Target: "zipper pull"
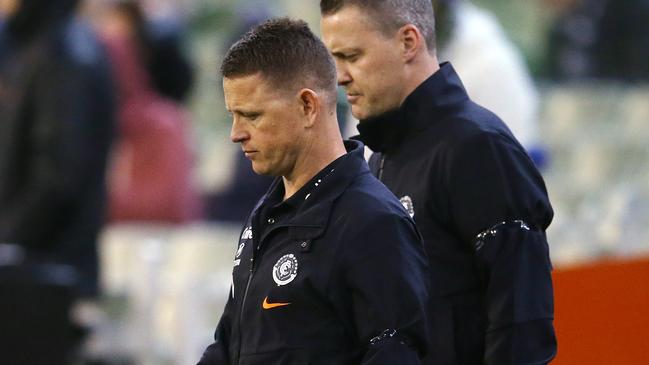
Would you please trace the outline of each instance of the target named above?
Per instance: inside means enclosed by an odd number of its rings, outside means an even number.
[[[382,177],[384,168],[385,159],[385,155],[383,152],[381,155],[381,159],[378,174],[378,180],[381,181],[382,181]]]

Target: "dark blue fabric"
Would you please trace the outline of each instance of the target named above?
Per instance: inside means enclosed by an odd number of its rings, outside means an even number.
[[[325,168],[289,199],[282,201],[284,193],[282,178],[277,178],[244,226],[233,273],[233,289],[215,335],[215,343],[208,347],[199,365],[244,364],[309,364],[336,365],[340,364],[393,365],[396,358],[399,364],[419,364],[419,357],[425,353],[427,340],[424,310],[427,301],[428,273],[421,238],[412,221],[392,194],[371,175],[363,156],[363,145],[358,142],[347,142],[348,153]],[[281,285],[273,280],[274,265],[287,255],[292,255],[297,265],[297,275],[289,284]],[[261,304],[266,298],[271,302],[292,303],[283,307],[264,310]],[[369,342],[387,330],[395,335],[384,340]]]
[[[359,138],[375,151],[370,160],[371,171],[396,195],[413,208],[414,219],[424,238],[431,274],[431,299],[429,305],[429,325],[432,339],[425,363],[439,365],[506,364],[539,364],[552,358],[557,348],[552,325],[553,303],[548,246],[544,231],[552,221],[553,213],[543,180],[531,159],[503,122],[494,114],[469,100],[459,77],[447,62],[408,96],[400,108],[373,119],[360,121]],[[520,231],[503,230],[486,242],[480,252],[475,251],[476,235],[502,222],[513,222],[517,220],[525,221],[534,231]]]

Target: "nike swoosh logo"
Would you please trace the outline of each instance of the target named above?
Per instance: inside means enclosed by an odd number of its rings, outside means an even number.
[[[269,303],[268,301],[268,297],[265,297],[263,302],[262,305],[263,309],[267,309],[266,310],[278,307],[287,306],[291,304],[290,302],[288,303],[280,303],[282,302],[274,303]]]

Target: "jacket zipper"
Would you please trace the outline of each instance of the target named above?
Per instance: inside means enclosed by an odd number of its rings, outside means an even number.
[[[250,265],[249,274],[243,296],[240,309],[239,316],[239,349],[237,355],[236,362],[234,363],[239,364],[242,342],[241,324],[243,321],[244,310],[246,302],[247,296],[251,282],[255,272],[255,262],[256,253],[260,251],[261,246],[261,242],[263,242],[263,238],[267,235],[272,231],[276,229],[284,227],[284,225],[280,225],[275,227],[267,232],[258,242],[254,242],[255,240],[253,237],[253,249],[252,256],[250,260]]]
[[[242,300],[242,304],[241,306],[239,319],[240,327],[243,317],[243,309],[244,309],[247,296],[250,284],[251,283],[254,272],[255,267],[254,266],[254,258],[255,257],[251,258],[251,266],[249,271],[249,275]]]
[[[239,316],[239,346],[235,363],[239,364],[240,355],[242,346],[242,333],[241,329],[242,325],[241,325],[243,318],[243,312],[249,288],[254,272],[254,252],[253,254],[253,258],[250,259],[251,263],[248,280],[245,288],[240,309]]]
[[[259,239],[256,234],[253,238],[253,247],[252,254],[250,260],[250,265],[249,274],[246,285],[244,291],[240,308],[239,313],[239,346],[236,359],[235,364],[240,364],[240,356],[242,345],[242,330],[241,332],[244,310],[249,289],[255,270],[255,260],[256,252],[258,251],[261,244]],[[257,241],[255,238],[257,237]]]
[[[308,225],[301,225],[283,224],[274,227],[266,232],[266,233],[258,242],[254,242],[255,240],[253,237],[253,251],[252,256],[250,260],[250,265],[249,276],[247,280],[246,286],[244,291],[239,314],[239,347],[235,363],[239,364],[242,342],[241,324],[243,320],[244,309],[245,307],[247,296],[252,279],[255,272],[255,259],[256,253],[260,251],[264,238],[270,234],[273,231],[277,229],[291,227],[312,227]]]
[[[378,180],[382,182],[382,178],[383,174],[385,159],[385,154],[382,154],[381,157],[379,169],[378,174]]]

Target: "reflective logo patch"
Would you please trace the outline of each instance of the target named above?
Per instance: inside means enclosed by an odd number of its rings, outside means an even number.
[[[245,246],[245,242],[241,242],[237,250],[235,257],[235,259],[238,259],[242,253],[243,250]]]
[[[297,275],[298,266],[298,262],[296,258],[293,254],[288,254],[281,257],[276,263],[273,268],[272,276],[277,285],[280,286],[288,284],[294,280]]]
[[[243,231],[241,238],[243,240],[247,239],[251,239],[253,238],[252,227],[250,226]]]
[[[401,198],[400,197],[400,201],[411,218],[414,218],[415,213],[414,210],[414,206],[412,200],[409,196],[406,195]]]
[[[237,250],[234,261],[234,267],[235,267],[239,266],[241,261],[240,257],[245,246],[245,242],[241,242]]]

